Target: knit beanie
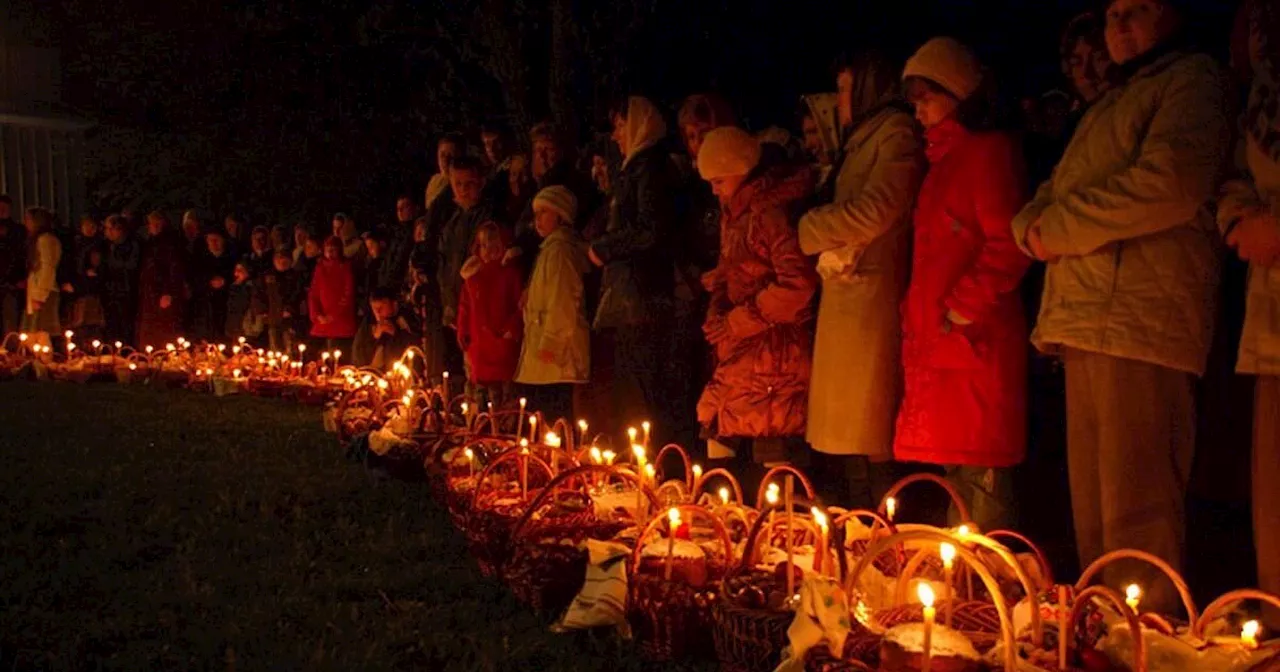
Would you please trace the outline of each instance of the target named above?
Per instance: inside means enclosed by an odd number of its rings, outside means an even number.
[[[741,128],[726,126],[711,131],[705,137],[697,158],[697,168],[702,178],[708,181],[723,177],[745,175],[749,174],[759,162],[761,155],[761,148],[758,140]]]
[[[578,203],[575,195],[567,188],[563,186],[552,186],[540,190],[534,198],[533,205],[535,212],[540,208],[548,209],[558,214],[566,224],[572,225],[576,220]]]
[[[928,41],[907,61],[903,77],[921,77],[936,83],[960,100],[966,100],[978,89],[982,79],[982,71],[981,64],[971,50],[953,38],[939,37]]]

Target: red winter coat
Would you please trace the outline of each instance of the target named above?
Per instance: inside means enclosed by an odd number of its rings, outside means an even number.
[[[187,292],[184,263],[184,248],[177,234],[166,225],[166,229],[143,243],[139,268],[138,323],[136,339],[139,347],[152,346],[160,350],[181,335],[182,316]],[[162,296],[169,296],[171,301],[170,307],[162,309],[159,304]]]
[[[1025,202],[1025,168],[1017,143],[1006,134],[970,132],[950,119],[927,131],[927,153],[931,166],[918,195],[914,218],[913,274],[903,308],[905,394],[898,416],[894,450],[896,459],[950,465],[1005,467],[1022,461],[1025,450],[1027,328],[1017,289],[1029,261],[1012,239],[1011,222]],[[945,326],[949,310],[971,324]]]
[[[312,325],[311,336],[322,338],[352,338],[357,330],[355,310],[355,281],[351,261],[323,258],[317,263],[308,295],[308,307]],[[333,318],[328,324],[321,324],[317,319],[321,315]]]
[[[457,333],[459,345],[466,355],[470,366],[470,377],[479,383],[486,384],[510,381],[514,377],[520,354],[523,322],[520,301],[522,289],[522,274],[517,266],[498,263],[485,264],[474,256],[463,267],[464,283],[460,292],[457,319]],[[512,338],[503,338],[508,332]]]
[[[710,338],[721,332],[726,338],[715,346],[718,364],[699,401],[697,412],[700,423],[713,429],[719,437],[778,437],[804,434],[813,339],[811,300],[817,288],[817,275],[811,262],[800,250],[790,206],[811,194],[815,177],[809,168],[777,167],[743,185],[727,206],[722,207],[720,256],[716,268],[704,276],[704,283],[712,296],[705,330]]]

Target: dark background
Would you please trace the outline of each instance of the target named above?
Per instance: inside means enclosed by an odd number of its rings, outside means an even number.
[[[1069,16],[1094,4],[1085,0],[897,0],[892,2],[809,0],[252,0],[226,3],[214,0],[11,0],[9,30],[28,42],[62,49],[64,103],[99,125],[90,133],[88,181],[97,215],[124,207],[178,209],[195,206],[219,215],[237,209],[268,225],[305,219],[321,226],[334,210],[351,211],[365,228],[390,213],[396,192],[419,193],[434,168],[434,139],[454,128],[472,133],[487,118],[505,119],[520,130],[548,116],[567,123],[586,140],[612,96],[635,91],[673,107],[688,93],[714,88],[728,96],[750,126],[791,125],[799,94],[834,88],[828,67],[835,53],[874,42],[904,57],[931,35],[951,34],[971,43],[995,70],[1007,95],[1039,94],[1063,85],[1057,66],[1057,34]],[[1232,3],[1199,1],[1211,20],[1202,29],[1215,42],[1224,41]]]

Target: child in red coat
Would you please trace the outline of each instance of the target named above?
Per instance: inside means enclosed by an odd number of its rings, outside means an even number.
[[[309,314],[311,319],[311,337],[317,341],[323,339],[325,350],[335,348],[349,352],[352,339],[356,331],[356,317],[355,280],[351,262],[345,259],[341,239],[331,236],[324,245],[324,257],[317,263],[308,295]]]
[[[522,314],[520,303],[522,288],[522,272],[514,265],[503,265],[502,259],[509,242],[505,231],[492,222],[481,225],[477,230],[473,245],[473,256],[466,261],[461,272],[465,282],[460,293],[457,323],[459,344],[464,353],[469,371],[468,378],[475,384],[485,388],[491,401],[498,405],[508,396],[521,350]]]

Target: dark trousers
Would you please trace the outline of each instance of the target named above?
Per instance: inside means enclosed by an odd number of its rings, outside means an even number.
[[[558,418],[565,418],[571,427],[576,426],[573,404],[574,384],[560,383],[558,384],[532,385],[522,385],[523,394],[528,398],[528,408],[532,411],[539,411],[543,414],[547,427],[539,428],[540,436],[542,431],[548,429]]]
[[[659,446],[667,442],[680,425],[677,405],[669,403],[666,393],[666,358],[670,336],[669,330],[657,322],[619,327],[614,333],[615,340],[613,425],[620,427],[639,427],[645,419],[653,424],[653,439],[650,445]]]

